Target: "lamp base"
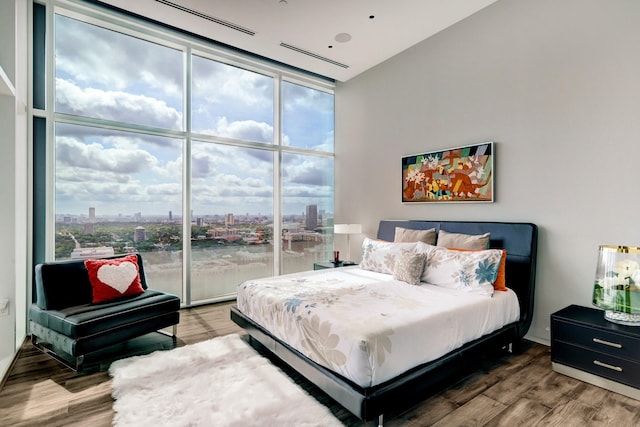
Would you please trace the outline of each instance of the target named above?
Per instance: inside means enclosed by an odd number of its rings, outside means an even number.
[[[605,319],[614,323],[620,324],[628,326],[640,326],[640,314],[633,314],[621,312],[610,310],[605,310],[604,315]]]

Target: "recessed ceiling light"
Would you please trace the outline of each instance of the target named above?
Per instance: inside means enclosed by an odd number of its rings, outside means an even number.
[[[340,33],[336,35],[335,38],[336,41],[341,43],[345,43],[350,41],[352,37],[350,34],[346,33]]]
[[[373,19],[376,17],[374,15],[370,15],[369,18],[369,19]]]

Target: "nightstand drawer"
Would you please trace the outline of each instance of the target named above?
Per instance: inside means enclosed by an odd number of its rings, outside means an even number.
[[[616,324],[604,319],[603,311],[575,305],[571,305],[551,314],[551,360],[554,371],[567,375],[633,398],[640,400],[640,328]]]
[[[640,362],[640,341],[624,335],[617,334],[613,332],[581,325],[560,320],[552,321],[552,330],[553,340],[558,340],[566,343],[573,344],[602,353],[617,357],[625,358],[631,361]]]
[[[586,349],[559,341],[553,343],[553,349],[552,362],[560,363],[581,370],[636,388],[640,388],[640,363],[633,362],[628,360],[610,356],[610,355]]]

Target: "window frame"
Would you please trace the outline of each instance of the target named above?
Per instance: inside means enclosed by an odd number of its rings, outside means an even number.
[[[298,154],[335,159],[335,144],[333,153],[282,145],[282,82],[287,82],[334,95],[335,83],[331,80],[308,74],[275,62],[231,49],[188,33],[129,14],[123,14],[92,2],[76,0],[33,0],[34,4],[44,5],[46,9],[44,95],[46,109],[32,109],[34,119],[45,119],[46,136],[45,171],[44,197],[39,189],[34,188],[34,200],[40,195],[37,205],[41,205],[44,198],[45,220],[44,259],[34,261],[39,262],[55,259],[55,164],[56,160],[54,127],[56,123],[66,123],[94,127],[109,130],[140,133],[183,140],[182,201],[182,218],[188,218],[191,211],[191,146],[194,141],[270,151],[274,153],[273,176],[273,236],[282,235],[282,184],[282,158],[285,153]],[[183,60],[183,97],[182,102],[183,130],[173,130],[103,119],[78,116],[55,112],[55,14],[68,17],[126,35],[181,51]],[[192,55],[198,56],[267,76],[274,80],[273,111],[273,142],[269,144],[193,133],[191,127]],[[191,221],[183,221],[182,233],[183,247],[182,268],[183,306],[191,306],[191,245],[188,237],[191,233]],[[279,275],[283,270],[282,247],[274,243],[273,254],[273,271]],[[335,127],[335,101],[334,97],[334,131]]]

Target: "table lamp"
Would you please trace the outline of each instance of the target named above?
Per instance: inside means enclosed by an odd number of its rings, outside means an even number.
[[[350,234],[359,234],[362,232],[362,228],[361,224],[334,224],[334,234],[347,234],[347,260],[343,263],[346,265],[351,264],[355,263],[351,260],[350,253]]]

